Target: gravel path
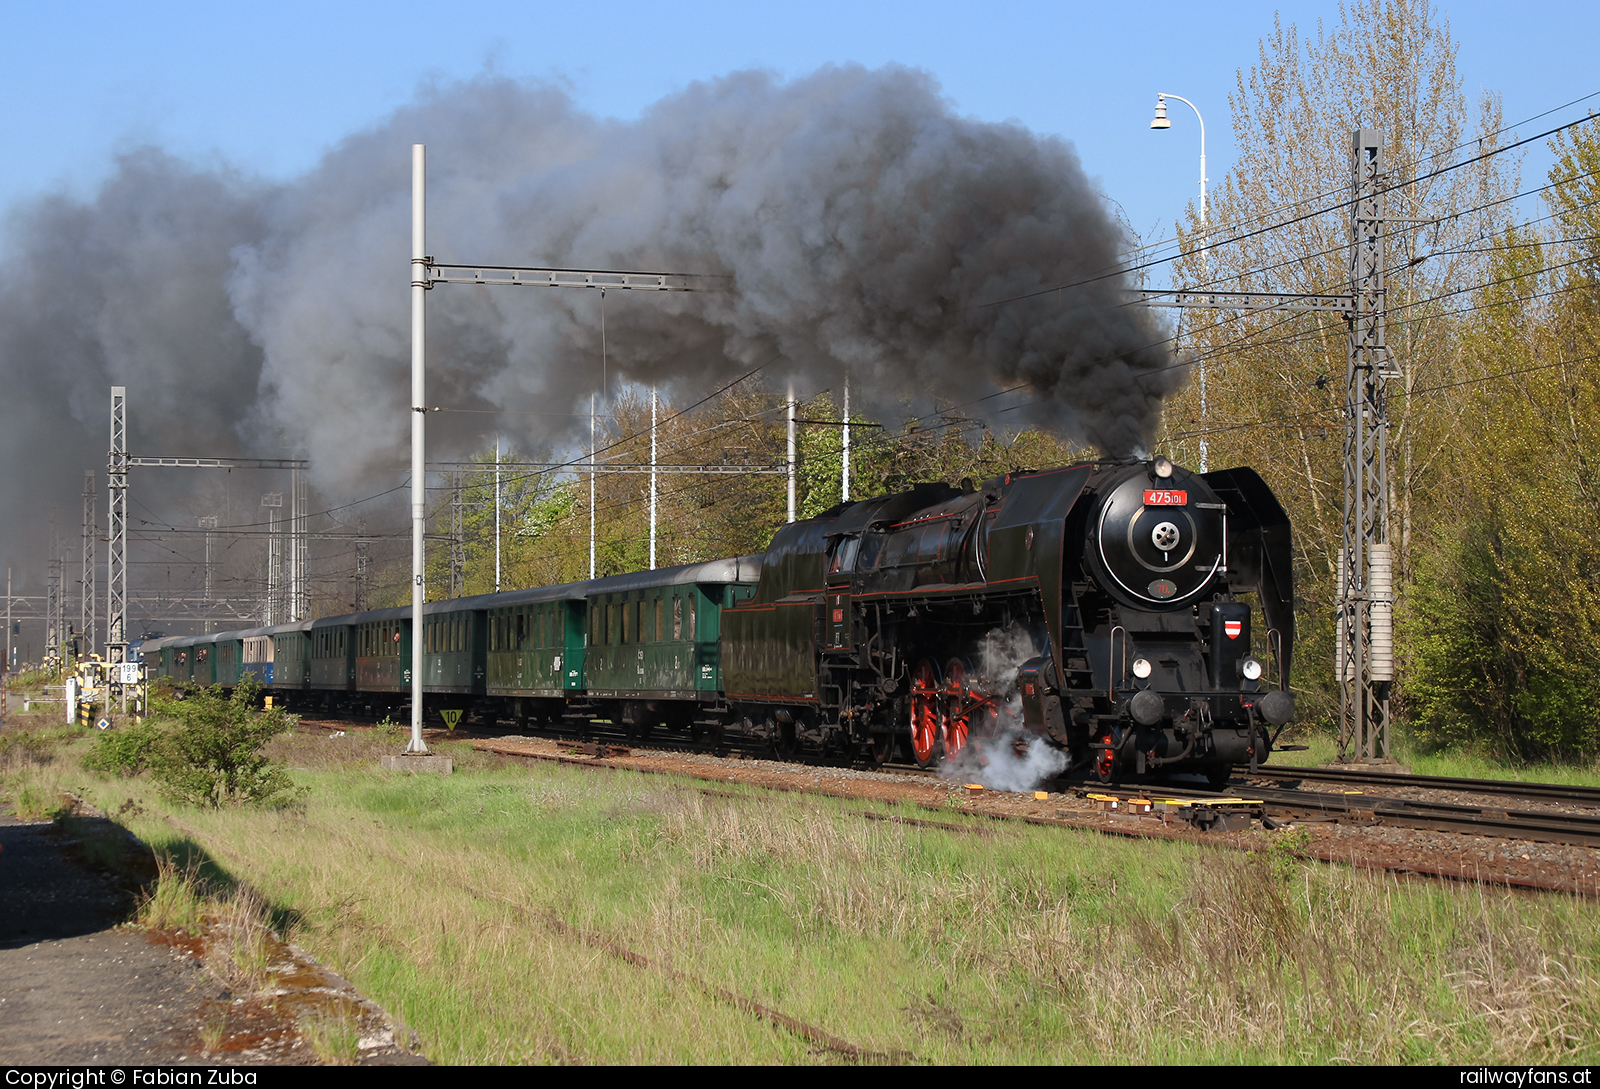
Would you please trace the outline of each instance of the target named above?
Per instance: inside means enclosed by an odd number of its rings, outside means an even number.
[[[352,1029],[348,1052],[334,1054],[342,1061],[373,1065],[425,1064],[413,1041],[399,1042],[389,1016],[297,947],[266,936],[267,985],[246,995],[234,995],[206,966],[208,943],[217,932],[214,924],[204,935],[149,930],[125,924],[135,906],[134,876],[115,877],[85,864],[78,844],[55,822],[25,822],[0,813],[0,1065],[309,1065],[321,1061],[302,1031],[308,1023],[336,1021]],[[137,876],[141,860],[154,872],[147,848],[127,836],[133,858],[125,871]],[[84,808],[79,814],[113,829],[102,813]]]
[[[28,823],[0,813],[0,1025],[0,1064],[167,1064],[198,1060],[200,1009],[217,995],[197,960],[180,949],[149,940],[143,931],[116,927],[134,906],[131,893],[109,877],[81,865],[52,823]]]

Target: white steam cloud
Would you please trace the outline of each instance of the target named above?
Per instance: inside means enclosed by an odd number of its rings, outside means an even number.
[[[976,654],[978,670],[973,687],[997,694],[996,705],[999,714],[987,733],[979,729],[981,719],[974,716],[973,734],[964,749],[941,767],[941,775],[950,781],[978,783],[992,790],[1019,792],[1032,791],[1044,780],[1060,774],[1069,763],[1066,754],[1042,738],[1024,731],[1021,697],[1016,681],[1021,664],[1042,653],[1042,641],[1018,622],[1005,627],[989,631],[980,643]]]

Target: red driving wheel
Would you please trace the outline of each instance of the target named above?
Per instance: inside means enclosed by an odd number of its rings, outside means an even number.
[[[1115,758],[1113,735],[1108,731],[1095,740],[1094,744],[1096,749],[1095,771],[1100,781],[1107,782],[1111,781]]]
[[[969,697],[966,688],[966,669],[964,661],[959,658],[952,658],[946,667],[945,753],[946,758],[954,758],[967,745],[971,724],[971,714],[962,710],[963,704]]]
[[[937,761],[937,751],[943,716],[943,710],[938,673],[932,662],[925,659],[918,662],[911,675],[910,726],[913,753],[919,766],[928,767]]]

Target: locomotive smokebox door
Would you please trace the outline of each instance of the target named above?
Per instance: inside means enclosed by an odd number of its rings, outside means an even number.
[[[1212,688],[1237,687],[1240,679],[1239,662],[1251,653],[1250,607],[1244,603],[1224,602],[1210,605],[1211,641],[1210,681]]]
[[[1049,658],[1037,657],[1027,661],[1019,668],[1018,683],[1022,701],[1024,726],[1028,732],[1047,735],[1062,741],[1066,739],[1066,727],[1060,698],[1048,679],[1053,666]]]

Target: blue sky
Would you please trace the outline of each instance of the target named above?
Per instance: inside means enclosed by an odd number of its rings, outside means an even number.
[[[224,162],[270,178],[289,178],[311,166],[326,147],[381,118],[430,80],[449,81],[487,71],[562,84],[582,107],[624,119],[693,81],[752,66],[796,76],[828,63],[903,64],[931,71],[961,113],[988,120],[1011,119],[1072,141],[1089,172],[1146,238],[1165,234],[1197,189],[1199,139],[1192,112],[1175,105],[1170,132],[1148,129],[1157,90],[1182,94],[1206,113],[1209,174],[1215,183],[1233,162],[1227,95],[1240,68],[1249,69],[1277,11],[1306,32],[1339,16],[1335,4],[883,3],[731,4],[461,2],[307,3],[4,3],[6,93],[0,108],[0,208],[54,189],[86,194],[119,150],[151,142],[199,162]],[[1600,89],[1592,52],[1600,36],[1600,5],[1534,2],[1512,14],[1505,3],[1445,3],[1439,9],[1460,44],[1458,66],[1469,101],[1483,88],[1501,92],[1508,122]],[[1549,157],[1536,148],[1525,163],[1524,178],[1541,175]]]

